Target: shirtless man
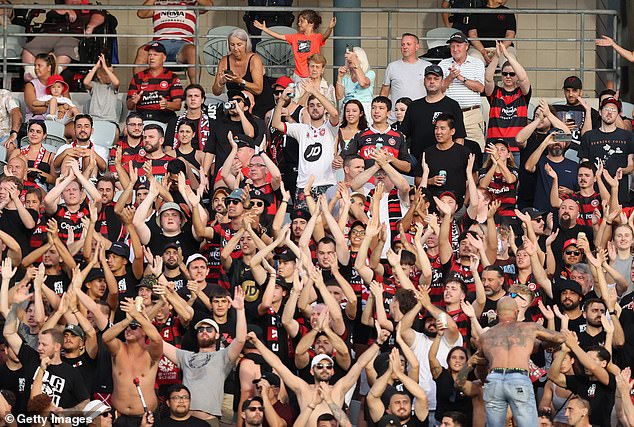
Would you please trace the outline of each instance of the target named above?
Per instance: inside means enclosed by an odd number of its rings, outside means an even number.
[[[499,323],[485,332],[480,339],[479,344],[491,368],[484,387],[484,399],[486,403],[486,410],[487,426],[494,427],[502,427],[506,425],[507,408],[509,404],[518,427],[532,427],[538,425],[538,416],[532,384],[529,377],[529,359],[534,347],[535,339],[560,344],[564,342],[566,337],[563,333],[549,330],[535,323],[517,322],[518,307],[514,299],[508,295],[497,301],[497,315]]]
[[[340,408],[343,406],[345,393],[355,385],[362,371],[368,363],[372,361],[385,341],[389,336],[389,331],[380,329],[377,322],[377,340],[360,356],[355,364],[351,366],[346,375],[340,379],[333,385],[328,385],[334,373],[333,367],[334,362],[328,355],[322,354],[315,356],[312,362],[310,371],[314,378],[314,384],[309,384],[289,370],[274,353],[269,350],[257,337],[252,331],[247,334],[247,340],[253,343],[264,359],[275,371],[281,378],[286,386],[290,388],[297,396],[301,413],[309,408],[312,412],[306,426],[316,426],[319,416],[326,413],[333,414],[327,403],[323,401],[315,407],[310,405],[317,388],[322,384],[330,389],[331,400]]]
[[[134,299],[127,298],[119,303],[121,310],[126,313],[126,318],[106,330],[103,335],[103,342],[112,355],[113,386],[112,405],[120,414],[116,425],[127,426],[139,426],[145,412],[133,380],[138,377],[140,386],[148,408],[152,413],[156,410],[158,403],[154,389],[154,385],[158,367],[158,363],[163,353],[163,342],[160,334],[145,314],[139,312],[135,306]],[[116,337],[125,332],[125,343]],[[145,344],[148,339],[150,344]]]

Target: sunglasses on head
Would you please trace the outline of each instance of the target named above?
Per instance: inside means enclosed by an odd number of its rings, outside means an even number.
[[[210,333],[215,330],[215,328],[211,326],[202,326],[196,329],[197,333],[206,332]]]
[[[580,251],[570,250],[566,250],[565,253],[566,255],[579,256],[581,255],[581,253]]]
[[[526,298],[519,294],[514,292],[512,292],[511,294],[510,292],[510,297],[513,298],[514,298],[518,297],[524,301],[527,301]]]
[[[317,363],[317,364],[313,366],[318,369],[329,369],[327,370],[333,369],[333,365],[331,364],[325,364]]]
[[[235,204],[236,205],[242,203],[240,200],[234,199],[225,199],[224,201],[225,205]]]
[[[252,201],[253,206],[258,207],[262,207],[264,206],[264,202],[259,200],[256,200]]]
[[[501,72],[502,76],[507,77],[515,77],[516,75],[516,73],[514,72]]]

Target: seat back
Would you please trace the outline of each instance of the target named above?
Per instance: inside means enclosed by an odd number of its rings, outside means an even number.
[[[256,51],[261,57],[266,70],[267,75],[275,78],[284,75],[289,75],[291,71],[295,68],[295,63],[291,45],[285,41],[275,39],[266,33],[262,33],[262,40],[256,45]],[[270,29],[280,34],[293,34],[296,32],[292,27],[276,26]],[[271,68],[280,66],[286,68]]]
[[[108,121],[96,120],[93,124],[93,134],[91,139],[95,144],[109,149],[113,146],[116,133],[116,127],[114,123]]]
[[[45,124],[47,129],[47,135],[57,137],[61,139],[65,139],[64,132],[65,134],[65,128],[64,124],[61,123],[56,121],[50,120],[45,120]]]
[[[207,34],[208,38],[203,47],[202,63],[206,66],[207,70],[211,75],[215,75],[220,61],[222,58],[228,54],[228,44],[227,37],[233,30],[239,28],[234,26],[219,26],[221,27],[211,28]]]
[[[427,31],[426,36],[427,40],[426,41],[428,49],[431,49],[446,45],[447,40],[449,39],[451,35],[455,33],[457,30],[453,28],[445,27],[439,27]]]

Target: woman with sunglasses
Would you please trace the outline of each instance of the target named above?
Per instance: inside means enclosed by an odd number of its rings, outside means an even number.
[[[485,72],[485,94],[490,104],[489,119],[487,134],[487,143],[497,139],[502,139],[506,141],[515,159],[515,164],[520,164],[519,148],[515,140],[518,131],[528,124],[528,106],[531,96],[531,85],[526,71],[513,54],[509,52],[503,43],[497,41],[494,55]],[[507,58],[501,68],[502,80],[502,87],[495,84],[494,77],[498,64],[498,58]]]
[[[47,131],[46,125],[43,121],[33,120],[28,123],[27,130],[28,146],[12,152],[11,157],[22,156],[28,165],[26,182],[34,183],[38,182],[44,185],[48,184],[53,185],[57,177],[56,171],[51,166],[55,153],[48,151],[43,145],[44,140],[46,139]]]

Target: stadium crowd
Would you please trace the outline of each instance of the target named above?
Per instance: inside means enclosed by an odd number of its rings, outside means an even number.
[[[415,34],[402,34],[400,59],[389,64],[378,95],[374,94],[375,76],[361,47],[348,48],[334,86],[325,77],[326,58],[319,51],[337,25],[334,17],[320,33],[321,17],[311,9],[298,13],[296,34],[278,34],[257,18],[249,27],[291,44],[296,66],[292,75],[269,80],[247,32],[237,28],[228,37],[229,54],[220,61],[211,92],[229,98],[225,104],[205,105],[206,92],[190,71],[187,87],[163,64],[170,59],[192,64],[191,40],[169,37],[193,35],[195,14],[139,11],[139,18],[153,18],[156,37],[136,52],[137,70],[127,88],[128,115],[110,148],[93,142],[95,120],[117,122],[113,101],[122,82],[103,55],[83,80],[91,94],[90,115],[79,112],[57,67],[73,60],[72,38],[36,38],[25,47],[24,57],[35,64],[26,74],[24,117],[10,91],[0,91],[0,139],[8,153],[0,183],[0,313],[3,320],[0,368],[0,425],[365,427],[634,426],[631,368],[634,357],[633,201],[628,180],[634,169],[633,129],[615,90],[602,91],[597,112],[584,99],[581,78],[572,75],[563,81],[564,105],[550,105],[541,100],[529,118],[532,85],[512,43],[517,27],[512,13],[444,17],[457,31],[447,40],[450,56],[435,65],[418,58],[419,40]],[[56,10],[46,19],[80,22],[85,32],[104,22],[99,13]],[[47,149],[47,123],[62,122],[69,139],[54,152]],[[605,37],[597,41],[631,60],[634,55]],[[482,116],[481,93],[490,105],[488,118]],[[506,2],[491,1],[473,6],[498,8]],[[469,41],[469,37],[498,38],[498,42]],[[462,7],[465,2],[447,1],[442,6]],[[146,0],[145,5],[181,3]]]

